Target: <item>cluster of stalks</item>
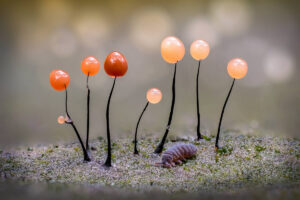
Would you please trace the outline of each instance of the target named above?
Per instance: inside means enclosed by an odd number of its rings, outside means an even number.
[[[83,73],[87,75],[86,83],[87,93],[86,143],[84,144],[82,139],[68,111],[68,95],[67,88],[70,81],[68,73],[62,70],[55,70],[50,73],[50,83],[55,90],[65,90],[65,108],[66,116],[62,122],[72,126],[81,146],[85,162],[91,161],[90,146],[89,147],[90,105],[90,98],[91,92],[89,86],[89,77],[98,73],[100,66],[99,61],[94,57],[87,57],[82,61],[81,66]],[[165,132],[159,144],[155,149],[154,153],[159,154],[163,151],[164,145],[171,127],[175,104],[176,92],[176,75],[178,62],[184,57],[185,51],[183,43],[177,37],[166,37],[161,44],[161,53],[164,60],[169,63],[174,64],[174,68],[172,84],[172,95],[171,108]],[[108,168],[112,166],[112,155],[110,125],[110,104],[117,78],[124,76],[127,72],[128,66],[126,59],[120,52],[114,51],[107,56],[104,63],[105,72],[111,77],[113,77],[113,84],[108,98],[106,112],[107,144],[107,158],[103,165]],[[198,65],[196,79],[196,99],[197,123],[196,132],[197,140],[204,138],[200,131],[200,119],[199,96],[199,78],[201,61],[207,57],[209,53],[209,47],[208,43],[202,40],[197,40],[192,43],[190,50],[191,56],[198,61]],[[227,70],[233,81],[228,94],[224,103],[219,121],[215,145],[217,151],[219,148],[219,139],[221,126],[224,112],[236,79],[242,79],[246,74],[248,69],[247,64],[243,59],[235,58],[230,61],[227,66]],[[149,105],[149,103],[155,104],[161,101],[162,95],[160,90],[156,88],[148,89],[147,96],[147,102],[138,119],[134,136],[134,155],[139,153],[137,146],[138,142],[137,137],[139,125],[142,117]],[[57,121],[61,122],[60,117]]]

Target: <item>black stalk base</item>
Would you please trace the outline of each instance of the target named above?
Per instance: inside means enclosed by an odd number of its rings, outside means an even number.
[[[158,154],[162,153],[164,144],[162,143],[160,143],[155,150],[154,153]]]
[[[201,135],[198,135],[196,140],[198,141],[204,138],[202,137],[201,133],[198,133]]]
[[[137,149],[134,150],[134,155],[138,155],[139,153]]]
[[[111,164],[111,159],[107,158],[106,162],[103,164],[103,167],[107,168],[107,169],[113,166]]]

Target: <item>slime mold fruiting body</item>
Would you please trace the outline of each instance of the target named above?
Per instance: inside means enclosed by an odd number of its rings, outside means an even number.
[[[70,80],[69,74],[66,72],[62,70],[53,70],[50,74],[49,80],[52,87],[56,90],[60,91],[65,90],[65,110],[66,114],[65,123],[69,124],[72,126],[79,141],[83,152],[84,157],[84,161],[89,161],[91,160],[88,154],[76,127],[73,122],[68,112],[68,103],[67,105],[68,97],[67,88],[69,84]],[[61,124],[62,119],[60,116],[58,119],[59,124],[60,122]]]
[[[65,122],[65,117],[64,116],[60,116],[57,118],[57,122],[60,124],[64,124]]]
[[[70,82],[70,78],[68,73],[62,70],[54,70],[50,73],[49,80],[49,81],[52,87],[56,90],[61,91],[66,90]]]
[[[86,86],[88,91],[87,92],[87,122],[86,141],[86,148],[89,153],[89,131],[90,107],[90,89],[88,85],[89,77],[95,75],[99,72],[100,68],[100,63],[95,57],[91,56],[84,58],[81,63],[81,69],[83,73],[87,75]]]
[[[168,168],[173,167],[177,164],[182,164],[182,162],[187,161],[185,160],[195,156],[197,152],[197,148],[195,145],[191,144],[176,144],[168,149],[162,153],[162,162],[154,164],[157,166],[161,166],[166,167]]]
[[[137,133],[140,121],[143,115],[149,104],[149,102],[153,104],[156,104],[160,102],[162,98],[162,94],[160,90],[156,88],[152,88],[148,90],[146,96],[148,101],[147,102],[139,118],[136,126],[134,142],[134,154],[138,154],[139,153],[137,149]]]
[[[114,89],[117,77],[119,77],[124,76],[128,69],[128,65],[126,59],[120,52],[115,51],[113,52],[112,52],[107,56],[104,65],[105,72],[110,76],[115,78],[114,79],[111,91],[109,96],[107,106],[106,113],[107,141],[107,158],[104,164],[105,167],[111,167],[111,147],[110,132],[109,113],[111,97]]]
[[[172,36],[164,39],[161,44],[161,54],[163,58],[166,62],[175,64],[174,71],[172,86],[172,100],[171,109],[167,126],[165,132],[161,141],[157,147],[154,153],[158,154],[162,152],[164,145],[165,142],[169,132],[172,120],[173,113],[175,104],[176,90],[175,86],[176,78],[176,70],[178,61],[179,61],[183,58],[185,53],[185,49],[183,43],[177,38]]]
[[[196,82],[196,94],[197,112],[197,140],[203,139],[202,138],[202,136],[200,132],[200,117],[199,98],[199,74],[201,62],[203,60],[209,55],[210,49],[210,48],[207,42],[202,40],[196,40],[191,44],[190,51],[191,56],[196,60],[198,60],[198,66]]]
[[[227,103],[233,88],[236,79],[240,79],[244,77],[247,74],[248,68],[246,61],[240,58],[236,58],[231,60],[230,60],[227,66],[227,70],[229,75],[233,78],[233,81],[228,94],[226,98],[225,102],[222,109],[221,115],[219,120],[217,136],[216,135],[215,149],[217,150],[219,149],[219,145],[218,143],[219,139],[220,131],[221,126],[224,113]]]

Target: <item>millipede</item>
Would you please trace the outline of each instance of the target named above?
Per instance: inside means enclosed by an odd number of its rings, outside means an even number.
[[[156,166],[160,166],[169,168],[171,167],[175,167],[177,163],[178,164],[183,164],[181,163],[187,161],[185,160],[195,156],[198,150],[196,146],[192,144],[188,144],[180,143],[181,144],[176,144],[171,147],[162,153],[162,161],[158,163],[155,163]]]

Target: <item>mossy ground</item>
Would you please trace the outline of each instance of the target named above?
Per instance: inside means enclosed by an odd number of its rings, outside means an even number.
[[[221,142],[224,148],[216,153],[214,149],[215,138],[210,136],[198,142],[191,138],[174,138],[166,143],[166,148],[173,145],[177,142],[194,143],[198,149],[197,157],[173,168],[163,168],[154,166],[154,162],[159,162],[161,157],[153,153],[155,146],[159,143],[159,138],[141,138],[139,144],[140,155],[133,156],[133,145],[131,140],[127,139],[115,140],[113,144],[113,167],[108,170],[101,166],[106,157],[106,142],[102,138],[91,141],[93,161],[87,163],[83,162],[81,149],[78,143],[63,145],[38,146],[18,149],[10,152],[3,150],[0,154],[0,176],[2,181],[13,180],[24,182],[41,182],[71,184],[81,184],[95,186],[113,186],[113,188],[123,188],[132,191],[148,191],[157,190],[171,192],[228,191],[235,191],[242,188],[256,186],[267,186],[281,184],[299,184],[300,176],[300,140],[267,136],[263,137],[243,135],[229,131],[222,135]]]

